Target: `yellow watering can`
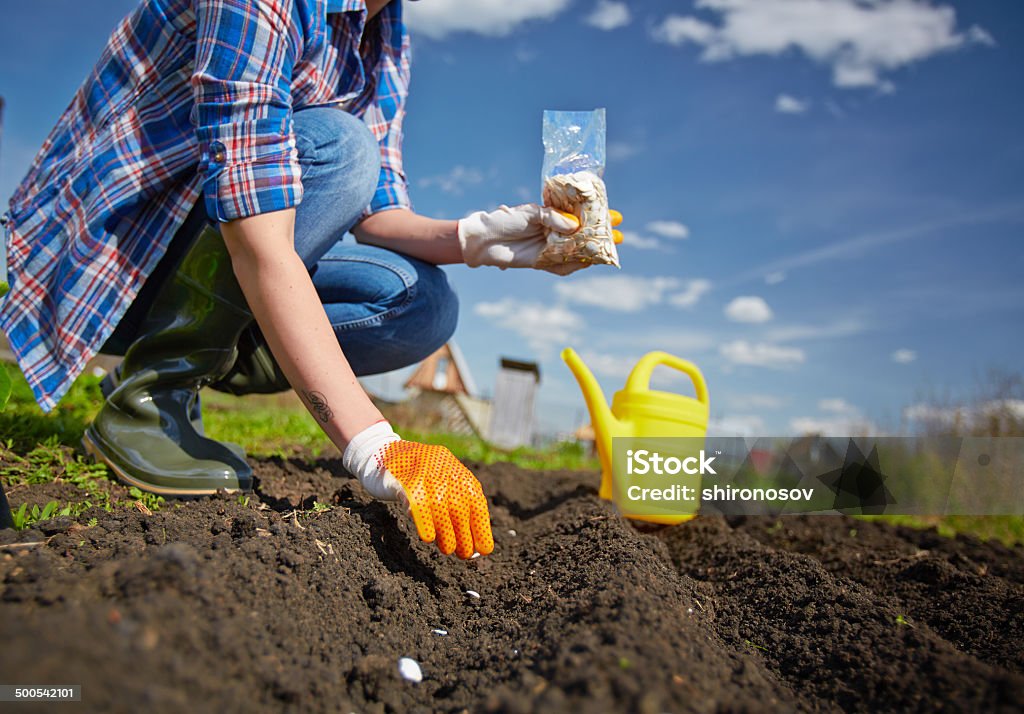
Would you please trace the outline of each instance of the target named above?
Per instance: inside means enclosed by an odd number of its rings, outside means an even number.
[[[709,398],[704,376],[693,363],[661,351],[651,352],[643,356],[630,373],[624,389],[615,393],[610,409],[595,377],[572,348],[565,348],[561,355],[580,385],[590,414],[602,468],[602,476],[599,494],[602,499],[613,500],[613,439],[619,437],[642,439],[662,437],[691,437],[685,441],[691,449],[697,443],[702,449],[709,417]],[[661,364],[682,371],[690,378],[695,388],[696,398],[650,389],[649,384],[653,369]],[[666,524],[675,524],[694,518],[693,513],[685,514],[626,514],[631,518]]]

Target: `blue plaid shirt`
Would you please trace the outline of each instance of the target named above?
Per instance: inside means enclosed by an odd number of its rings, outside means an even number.
[[[335,105],[363,119],[380,142],[382,165],[378,188],[367,213],[409,205],[401,154],[402,122],[409,78],[409,43],[399,0],[392,0],[376,18],[368,22],[364,0],[146,0],[117,26],[97,63],[50,134],[10,202],[8,217],[8,263],[11,291],[0,304],[0,324],[41,407],[51,409],[112,332],[194,204],[202,199],[211,218],[222,221],[293,207],[302,200],[302,183],[292,127],[292,111],[310,106]]]

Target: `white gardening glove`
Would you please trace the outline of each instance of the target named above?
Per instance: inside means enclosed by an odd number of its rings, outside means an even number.
[[[393,475],[380,467],[378,456],[389,444],[402,440],[387,421],[380,421],[363,430],[350,441],[342,455],[342,464],[351,475],[358,479],[364,488],[374,497],[383,500],[394,501],[402,499],[404,495],[401,485]]]
[[[493,212],[480,211],[460,220],[458,224],[458,235],[465,263],[470,267],[495,266],[504,269],[533,267],[538,255],[546,248],[545,228],[564,234],[571,234],[579,228],[578,222],[554,209],[534,204],[525,204],[516,207],[501,206]],[[565,275],[588,266],[584,263],[571,263],[544,268],[556,274]]]

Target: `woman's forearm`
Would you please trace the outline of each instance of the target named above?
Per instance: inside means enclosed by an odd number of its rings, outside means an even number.
[[[359,242],[384,247],[438,265],[464,262],[457,232],[458,221],[434,219],[419,215],[407,209],[394,209],[372,214],[351,230]]]
[[[290,209],[240,219],[222,224],[222,230],[239,283],[271,349],[282,370],[311,413],[334,443],[342,450],[357,433],[383,418],[357,380],[342,351],[306,269],[294,249],[294,210]]]

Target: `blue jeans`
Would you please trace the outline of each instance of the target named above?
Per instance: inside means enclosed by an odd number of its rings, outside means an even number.
[[[341,240],[370,202],[376,188],[380,169],[379,145],[363,121],[335,108],[315,107],[294,112],[293,123],[302,174],[303,200],[296,209],[295,250],[310,272],[324,309],[347,359],[357,375],[364,376],[393,370],[418,362],[444,344],[454,332],[458,315],[458,302],[443,271],[435,265],[382,248]],[[132,342],[137,321],[143,316],[157,288],[190,242],[205,215],[201,202],[172,242],[170,250],[102,351],[119,354]]]

